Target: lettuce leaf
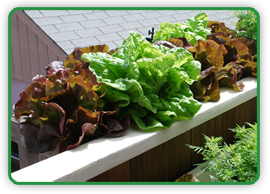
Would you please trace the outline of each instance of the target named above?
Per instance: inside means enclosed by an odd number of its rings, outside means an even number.
[[[97,80],[104,83],[109,87],[104,99],[109,102],[113,102],[118,104],[119,108],[118,118],[122,118],[129,114],[141,130],[148,130],[168,127],[176,120],[188,119],[194,116],[202,105],[194,99],[191,91],[188,85],[199,79],[201,64],[193,58],[192,54],[183,48],[176,48],[170,49],[161,45],[154,45],[145,40],[145,38],[139,34],[134,32],[130,32],[130,36],[124,40],[123,44],[114,54],[110,55],[106,53],[86,53],[81,56],[81,59],[86,62],[90,62],[89,69],[97,75]]]
[[[200,13],[194,17],[188,18],[186,22],[173,24],[168,22],[164,22],[159,26],[159,30],[155,33],[153,42],[162,41],[167,41],[171,38],[185,38],[189,41],[192,46],[199,40],[206,40],[207,36],[211,33],[211,29],[207,27],[208,17],[206,13]]]
[[[120,135],[127,130],[129,126],[129,122],[128,118],[120,121],[115,120],[114,115],[118,110],[117,106],[109,107],[102,97],[106,94],[108,87],[103,83],[98,82],[96,76],[87,68],[83,68],[83,63],[77,64],[67,63],[74,68],[68,68],[63,66],[63,62],[54,61],[47,66],[46,78],[37,76],[33,79],[33,83],[28,86],[20,95],[20,100],[16,103],[14,108],[15,118],[20,120],[20,128],[25,140],[25,144],[29,151],[33,153],[41,153],[54,150],[58,143],[60,152],[73,148],[83,143],[107,134]],[[99,125],[103,126],[99,129]]]

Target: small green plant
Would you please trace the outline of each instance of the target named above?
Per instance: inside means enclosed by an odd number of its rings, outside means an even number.
[[[249,10],[236,10],[238,11],[234,11],[234,15],[240,20],[236,23],[236,28],[235,28],[238,34],[238,36],[248,38],[252,40],[257,40],[257,17],[255,13],[253,11]]]
[[[187,145],[192,149],[198,153],[203,155],[203,160],[208,161],[197,165],[206,171],[214,172],[215,175],[210,176],[211,181],[220,182],[250,182],[254,180],[257,175],[257,124],[253,124],[247,123],[248,127],[243,126],[243,127],[238,126],[234,129],[229,129],[236,133],[235,136],[236,140],[233,144],[229,144],[223,143],[223,137],[210,137],[203,135],[206,141],[203,147],[197,146]]]

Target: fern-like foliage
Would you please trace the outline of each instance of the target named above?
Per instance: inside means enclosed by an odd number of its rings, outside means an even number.
[[[238,126],[231,130],[236,133],[235,136],[236,139],[234,143],[229,145],[224,142],[222,137],[209,137],[204,135],[205,142],[204,146],[200,146],[188,145],[188,147],[192,149],[199,154],[203,155],[203,160],[208,161],[201,164],[196,164],[206,171],[210,171],[216,173],[210,177],[212,181],[219,182],[251,182],[256,178],[257,174],[257,123],[253,124],[247,123],[247,127],[245,126],[242,127]]]

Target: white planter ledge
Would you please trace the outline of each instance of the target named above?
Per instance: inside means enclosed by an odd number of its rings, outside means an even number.
[[[184,121],[176,122],[169,128],[156,132],[143,133],[131,128],[123,137],[113,138],[99,138],[76,148],[62,153],[22,169],[11,174],[12,178],[17,182],[83,182],[92,178],[124,162],[181,134],[219,115],[257,96],[257,82],[256,78],[249,77],[241,80],[244,83],[245,87],[243,92],[236,92],[230,89],[222,88],[221,91],[221,97],[219,102],[205,102],[198,113],[192,119]]]

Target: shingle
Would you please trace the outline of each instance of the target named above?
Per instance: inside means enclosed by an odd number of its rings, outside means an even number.
[[[63,49],[74,49],[75,45],[74,45],[69,41],[65,41],[61,42],[57,42],[58,45]]]
[[[115,49],[119,46],[117,45],[112,41],[110,42],[101,42],[101,44],[105,44],[108,45],[110,50],[113,49]]]
[[[121,17],[110,17],[112,18],[103,19],[103,21],[109,25],[114,24],[118,24],[126,22],[126,20],[125,20]]]
[[[110,33],[120,31],[124,29],[119,25],[117,23],[116,25],[112,25],[101,27],[98,28],[104,33]]]
[[[60,31],[53,26],[54,25],[50,25],[48,26],[42,26],[40,27],[44,30],[43,31],[49,34],[50,33],[55,33]]]
[[[84,37],[89,37],[104,34],[97,28],[89,28],[91,29],[76,30],[75,32],[81,37],[86,38]]]
[[[35,22],[39,25],[41,26],[46,25],[59,24],[64,22],[58,17],[48,17],[46,18],[39,18],[33,19],[34,21]]]
[[[82,15],[70,15],[68,16],[60,16],[60,18],[65,22],[69,22],[67,23],[71,22],[84,21],[88,19]]]
[[[84,29],[84,27],[79,23],[75,22],[73,23],[57,24],[55,26],[56,28],[63,32],[66,31],[72,31],[80,29]]]
[[[63,32],[51,34],[49,35],[53,40],[57,42],[62,41],[70,40],[75,39],[80,37],[75,33],[72,31],[68,31],[70,32]]]
[[[129,13],[124,10],[109,10],[105,11],[107,15],[111,16],[112,17],[118,16],[129,15],[127,14]]]
[[[106,23],[101,20],[90,20],[92,21],[87,21],[79,22],[86,28],[91,28],[95,27],[106,26]]]
[[[217,17],[220,19],[226,19],[230,17],[232,15],[227,14],[229,13],[224,12],[224,13],[217,14]]]
[[[140,33],[141,32],[137,29],[131,29],[129,30],[125,30],[117,32],[122,38],[127,38],[129,35],[131,30],[132,31]]]
[[[83,38],[72,40],[71,41],[75,46],[79,46],[81,47],[95,45],[100,43],[100,41],[99,41],[94,37],[86,37],[88,38]]]
[[[134,21],[146,19],[140,14],[131,14],[133,15],[129,15],[123,16],[124,19],[128,21]]]
[[[106,42],[119,40],[124,39],[116,33],[109,33],[111,34],[107,34],[96,36],[96,38],[101,42]]]
[[[68,10],[69,14],[76,15],[80,14],[84,14],[93,13],[93,10]]]
[[[124,29],[129,30],[130,29],[142,27],[143,25],[138,22],[139,21],[136,21],[132,22],[128,22],[120,24]]]
[[[40,11],[43,15],[47,17],[58,16],[65,15],[69,15],[69,13],[65,10],[40,10]]]
[[[169,16],[177,14],[178,13],[174,10],[159,10],[158,12],[163,16]]]
[[[151,19],[144,20],[138,21],[142,24],[144,25],[142,26],[151,26],[156,24],[160,24],[161,23],[157,20],[153,18]]]
[[[172,16],[164,16],[166,17],[161,17],[155,18],[160,22],[171,22],[171,23],[177,20]]]
[[[44,17],[44,15],[38,10],[25,10],[25,12],[29,17],[33,18],[37,18]]]
[[[162,16],[158,11],[148,11],[150,12],[142,13],[142,15],[147,19],[159,17],[163,17]]]
[[[182,20],[188,20],[186,19],[190,18],[190,16],[186,14],[182,13],[180,14],[178,14],[173,16],[176,20],[178,22]]]
[[[108,18],[109,16],[104,12],[93,12],[95,13],[85,14],[83,15],[88,18],[90,20],[95,20],[99,19]]]

